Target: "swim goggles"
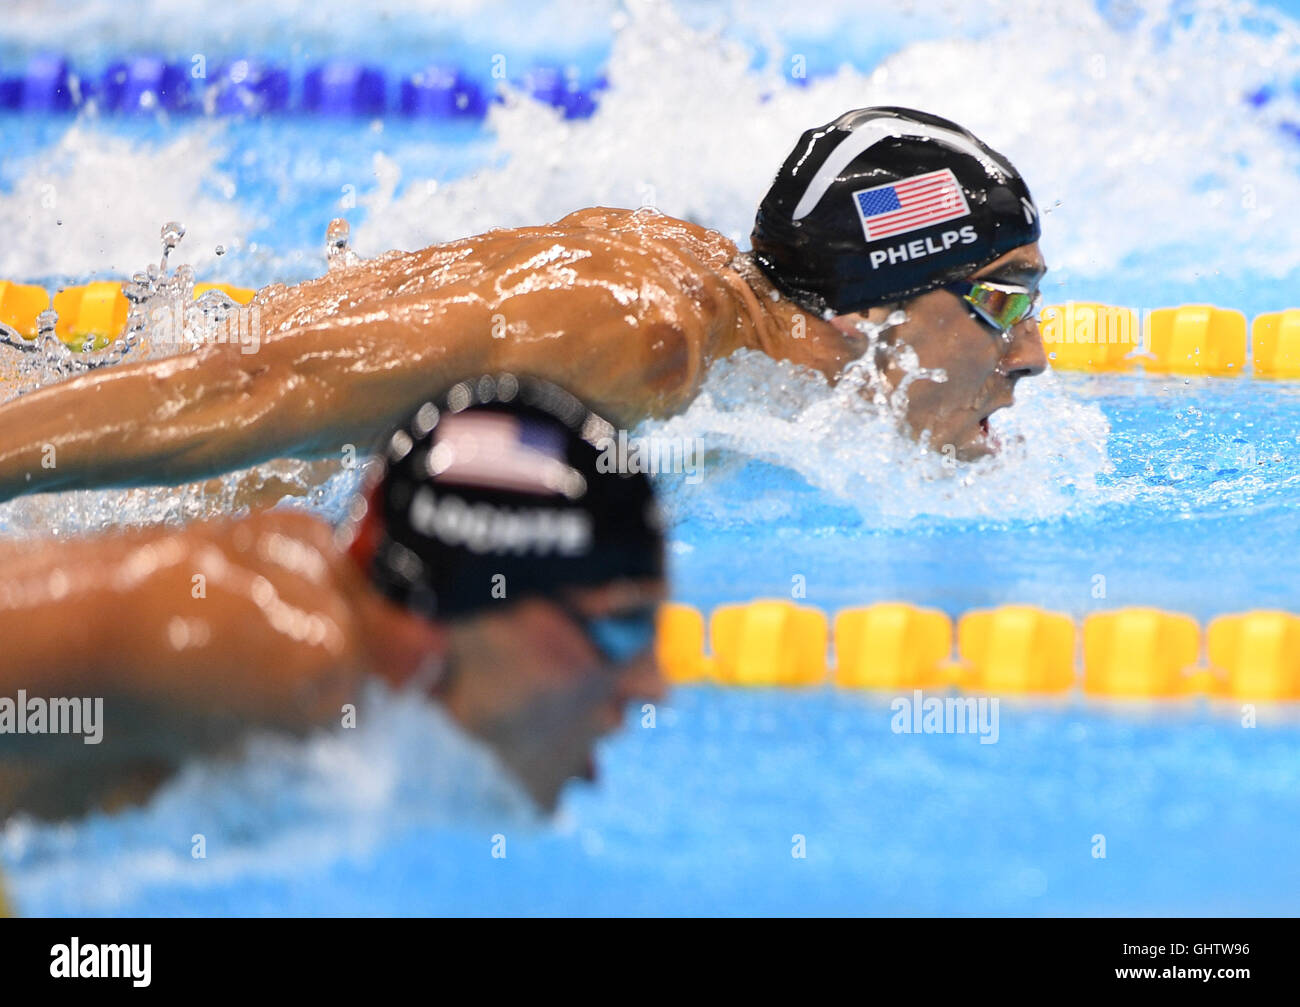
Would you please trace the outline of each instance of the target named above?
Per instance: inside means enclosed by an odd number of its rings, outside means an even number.
[[[601,656],[612,664],[624,664],[640,656],[653,645],[656,633],[657,605],[648,604],[596,617],[588,616],[562,600],[560,606],[569,618],[584,634]]]
[[[963,300],[977,317],[995,330],[1005,338],[1013,328],[1035,313],[1041,300],[1041,293],[1021,286],[998,283],[986,280],[964,280],[945,285],[944,289]]]

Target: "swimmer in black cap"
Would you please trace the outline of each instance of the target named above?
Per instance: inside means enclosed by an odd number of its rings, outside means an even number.
[[[569,388],[620,425],[681,411],[694,399],[711,364],[743,348],[802,365],[838,382],[849,365],[869,356],[886,395],[908,383],[905,427],[936,449],[967,460],[994,450],[987,418],[1012,403],[1016,381],[1044,370],[1046,360],[1033,313],[1045,265],[1038,248],[1039,213],[1023,181],[1007,160],[951,121],[902,108],[867,108],[807,132],[783,165],[757,215],[751,255],[714,231],[649,210],[586,209],[545,226],[498,230],[410,253],[391,252],[292,288],[276,285],[261,290],[250,308],[262,329],[255,354],[228,340],[165,359],[118,365],[29,393],[0,407],[0,498],[47,490],[184,482],[283,456],[328,457],[377,437],[420,401],[426,390],[462,374],[500,368],[539,375]]]
[[[305,513],[265,512],[238,520],[56,543],[6,544],[0,548],[0,635],[7,649],[0,670],[0,820],[19,810],[56,818],[143,797],[192,754],[220,750],[255,726],[295,731],[335,723],[367,674],[431,692],[466,731],[486,742],[542,809],[552,809],[567,778],[592,775],[591,752],[596,739],[618,727],[630,699],[659,699],[663,686],[652,652],[656,606],[664,595],[663,545],[648,479],[597,464],[609,425],[572,396],[547,383],[502,374],[460,383],[417,408],[382,445],[383,471],[339,532]],[[51,734],[52,698],[102,696],[102,712],[79,710],[77,733]]]
[[[878,334],[874,351],[890,385],[897,388],[906,373],[898,349],[911,348],[921,369],[943,369],[947,379],[914,381],[908,388],[907,422],[915,433],[928,432],[933,447],[951,445],[957,458],[973,458],[990,451],[988,417],[1012,403],[1015,382],[1043,371],[1046,361],[1035,317],[1039,284],[1047,268],[1038,249],[1039,213],[1024,182],[1008,161],[954,122],[908,109],[883,107],[849,112],[826,126],[806,132],[779,172],[758,212],[752,238],[754,261],[783,295],[817,313],[850,339]]]

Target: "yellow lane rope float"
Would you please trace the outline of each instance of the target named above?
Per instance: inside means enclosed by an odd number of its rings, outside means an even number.
[[[1257,378],[1300,379],[1300,308],[1257,315],[1249,329],[1243,313],[1204,304],[1155,309],[1143,315],[1134,309],[1091,302],[1070,302],[1042,308],[1040,328],[1047,355],[1057,369],[1099,372],[1132,370],[1141,367],[1149,373],[1233,377],[1249,371]],[[37,316],[52,306],[59,317],[55,332],[65,344],[79,350],[93,337],[93,348],[101,348],[122,332],[128,307],[119,282],[101,281],[64,288],[51,298],[43,286],[0,281],[0,321],[28,340],[35,338]],[[210,290],[220,290],[241,305],[249,303],[257,291],[225,284],[203,283],[194,285],[195,298]]]
[[[655,651],[666,676],[675,683],[795,687],[832,683],[844,689],[890,690],[955,687],[973,693],[1064,695],[1079,690],[1088,696],[1150,700],[1195,696],[1248,701],[1300,701],[1300,616],[1278,611],[1253,611],[1214,618],[1204,630],[1191,616],[1153,608],[1135,607],[1095,613],[1084,618],[1081,635],[1070,616],[1023,604],[964,613],[955,624],[941,611],[893,601],[839,611],[831,622],[819,608],[766,599],[716,608],[707,622],[697,608],[677,603],[662,606]]]
[[[25,339],[35,339],[37,335],[37,319],[42,312],[52,307],[58,316],[54,334],[67,346],[79,351],[93,338],[93,349],[101,349],[121,334],[126,323],[129,304],[122,290],[122,284],[114,281],[100,281],[64,288],[56,292],[52,299],[44,287],[0,281],[0,322],[12,329]],[[193,292],[195,299],[210,290],[219,290],[241,305],[247,304],[255,297],[256,290],[217,283],[195,284]]]

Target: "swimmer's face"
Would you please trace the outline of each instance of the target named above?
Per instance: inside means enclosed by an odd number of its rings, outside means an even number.
[[[636,580],[568,591],[561,599],[527,599],[495,613],[490,610],[470,621],[478,625],[472,645],[463,647],[454,675],[462,687],[474,687],[476,709],[459,719],[494,745],[542,808],[552,810],[567,779],[594,777],[593,749],[600,738],[622,726],[626,705],[637,700],[658,701],[666,688],[654,658],[652,637],[636,652],[616,661],[603,654],[584,623],[624,616],[635,626],[639,616],[651,616],[666,594],[663,580]],[[455,697],[447,704],[458,714]]]
[[[995,412],[1013,404],[1015,384],[1022,378],[1040,374],[1047,365],[1036,317],[1029,317],[1004,336],[976,317],[959,296],[940,288],[915,298],[903,305],[907,321],[886,330],[885,343],[910,346],[923,369],[943,369],[947,380],[918,379],[908,386],[906,421],[914,434],[929,431],[932,448],[950,453],[962,460],[971,460],[996,451],[996,440],[990,437],[988,419]],[[974,273],[971,277],[1036,290],[1047,268],[1036,242],[1015,249]],[[873,309],[871,313],[841,316],[832,323],[846,333],[858,320],[883,321],[890,309]],[[882,363],[887,380],[896,387],[906,374],[895,354],[886,354]]]

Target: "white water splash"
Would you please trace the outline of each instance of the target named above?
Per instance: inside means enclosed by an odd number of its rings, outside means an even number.
[[[609,18],[620,8],[617,0],[553,0],[525,6],[511,0],[372,0],[363,4],[350,0],[317,0],[308,6],[291,0],[233,0],[197,7],[189,0],[134,0],[126,25],[120,0],[85,0],[61,5],[57,16],[51,16],[50,0],[7,0],[1,38],[28,47],[54,49],[90,63],[100,60],[107,45],[111,52],[163,52],[188,63],[193,54],[260,55],[269,51],[320,60],[333,55],[391,65],[395,61],[412,62],[414,68],[441,55],[450,44],[546,54],[600,41],[608,32]]]
[[[358,704],[365,712],[355,729],[322,732],[304,741],[268,736],[254,737],[237,759],[193,763],[166,785],[146,807],[110,816],[93,814],[73,829],[19,817],[0,830],[0,849],[11,868],[11,894],[17,904],[47,905],[72,892],[83,911],[105,912],[154,885],[203,887],[234,878],[295,876],[343,856],[362,854],[382,838],[411,825],[438,826],[476,822],[525,828],[537,820],[534,805],[488,749],[458,728],[439,707],[415,695],[393,693],[372,683]],[[207,836],[207,859],[193,859],[191,836]]]
[[[1065,391],[1051,374],[1019,384],[1016,408],[993,415],[992,428],[1003,444],[999,454],[972,464],[952,464],[939,452],[900,434],[893,413],[866,402],[850,382],[832,388],[822,377],[755,352],[743,352],[713,368],[701,394],[681,416],[645,426],[659,437],[695,440],[704,452],[723,451],[776,464],[797,473],[806,483],[857,509],[875,527],[903,526],[923,515],[952,518],[1041,519],[1056,517],[1097,494],[1097,476],[1108,469],[1106,446],[1109,426],[1100,408]],[[672,495],[675,510],[717,517],[710,510],[719,500],[707,477],[703,486]],[[714,458],[712,477],[727,479],[727,468]]]
[[[0,532],[14,537],[91,533],[110,528],[185,522],[247,513],[251,506],[268,506],[279,501],[289,506],[308,505],[326,517],[341,517],[357,486],[361,471],[331,460],[274,459],[255,466],[222,474],[211,479],[172,486],[62,492],[23,497],[0,503]],[[0,402],[94,368],[173,355],[216,341],[227,341],[233,332],[252,333],[260,323],[247,317],[252,309],[236,304],[223,293],[211,290],[195,300],[193,270],[187,263],[170,270],[167,259],[185,235],[185,229],[173,221],[162,228],[163,259],[135,273],[124,289],[130,307],[124,332],[102,350],[71,350],[54,337],[51,322],[30,351],[1,346],[11,373],[0,384]],[[42,315],[42,326],[52,314]]]
[[[667,213],[704,223],[743,243],[770,177],[805,129],[867,104],[902,104],[953,118],[1011,157],[1048,213],[1044,243],[1051,262],[1083,276],[1104,275],[1126,260],[1142,262],[1144,273],[1182,280],[1210,271],[1278,276],[1300,268],[1300,232],[1286,225],[1284,209],[1300,200],[1300,147],[1278,133],[1278,122],[1300,118],[1300,103],[1286,90],[1263,112],[1248,109],[1243,98],[1263,82],[1300,77],[1300,26],[1277,12],[1244,4],[1157,2],[1138,7],[1118,26],[1090,6],[997,1],[974,7],[941,2],[911,4],[911,32],[946,22],[953,38],[907,42],[871,71],[845,67],[831,77],[791,87],[783,57],[754,68],[752,48],[687,26],[669,5],[635,1],[614,43],[608,71],[611,87],[591,121],[565,122],[552,110],[527,98],[493,110],[488,124],[498,137],[492,165],[465,178],[431,187],[419,179],[392,197],[395,180],[374,194],[358,238],[366,250],[413,246],[488,229],[551,220],[585,204],[654,205]],[[835,6],[844,31],[858,19],[855,9]]]
[[[757,200],[794,139],[810,124],[804,108],[783,108],[780,99],[765,104],[765,93],[782,87],[779,76],[757,74],[749,69],[753,53],[744,46],[687,28],[667,5],[637,3],[616,37],[608,69],[611,85],[592,120],[567,122],[553,109],[521,96],[490,111],[488,124],[497,137],[495,165],[466,178],[440,185],[412,184],[396,199],[381,190],[368,205],[368,216],[358,230],[358,246],[371,254],[393,246],[410,247],[502,226],[516,226],[553,220],[578,207],[592,205],[655,206],[672,215],[705,223],[738,240],[747,234]]]
[[[339,463],[278,458],[250,468],[232,471],[212,480],[168,486],[47,493],[14,499],[0,504],[0,536],[16,538],[91,534],[113,528],[137,528],[246,515],[253,506],[309,509],[328,520],[341,520],[359,483],[360,469],[345,470]]]
[[[10,192],[0,194],[0,230],[7,240],[0,244],[0,278],[22,278],[103,273],[121,276],[158,257],[158,227],[168,219],[184,220],[189,231],[185,252],[187,261],[200,267],[215,262],[217,245],[237,250],[256,221],[249,218],[235,197],[233,183],[216,168],[223,153],[216,139],[220,128],[210,123],[192,128],[162,144],[132,141],[84,123],[69,128],[54,146],[33,157]]]

